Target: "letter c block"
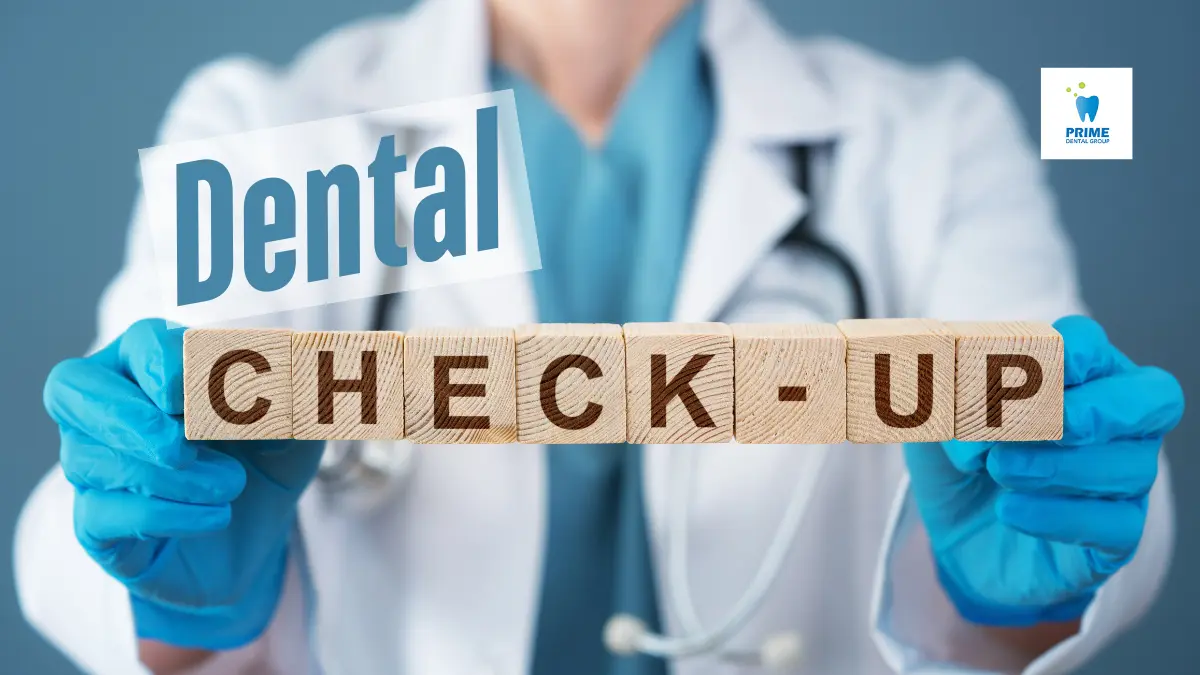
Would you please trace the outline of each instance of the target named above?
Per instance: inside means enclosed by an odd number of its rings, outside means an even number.
[[[626,346],[627,412],[628,442],[641,444],[714,443],[729,441],[733,437],[734,400],[733,334],[729,326],[721,323],[631,323],[624,326]]]
[[[511,443],[517,440],[516,403],[515,341],[513,330],[496,328],[456,329],[417,329],[404,335],[405,436],[414,443],[435,444],[479,443],[483,444]]]
[[[319,440],[326,439],[402,439],[404,435],[403,336],[400,332],[380,331],[295,332],[292,336],[293,433],[295,438]]]
[[[621,327],[613,324],[540,324],[518,327],[516,335],[518,440],[523,443],[620,443],[626,440],[625,345]]]
[[[245,440],[290,438],[292,433],[291,346],[291,331],[266,329],[244,330],[220,329],[188,329],[184,336],[184,393],[185,435],[190,440]]]
[[[943,441],[953,438],[955,406],[955,340],[951,331],[939,321],[924,319],[861,319],[841,321],[837,324],[847,340],[847,438],[853,443],[886,443]]]
[[[1038,322],[953,322],[947,324],[957,338],[956,411],[955,438],[968,441],[1017,441],[1060,440],[1063,433],[1064,375],[1064,348],[1061,335],[1049,324]]]

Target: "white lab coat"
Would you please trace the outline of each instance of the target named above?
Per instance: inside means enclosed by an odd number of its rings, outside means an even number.
[[[777,241],[814,202],[793,185],[783,147],[791,144],[836,142],[837,151],[820,182],[817,228],[851,257],[862,273],[874,316],[1049,320],[1081,310],[1071,256],[1036,160],[1010,100],[997,84],[966,63],[913,68],[836,40],[791,40],[750,0],[708,0],[703,40],[714,67],[719,123],[703,181],[673,319],[683,321],[812,320],[788,295],[831,293]],[[216,660],[205,672],[304,672],[313,653],[328,674],[521,674],[529,669],[545,541],[545,447],[511,446],[417,446],[412,473],[374,512],[336,508],[314,487],[301,500],[302,555],[295,555],[287,591],[273,626],[259,643]],[[775,589],[733,646],[753,650],[772,632],[796,629],[806,642],[800,673],[859,675],[924,672],[966,659],[1001,670],[1013,657],[956,616],[937,585],[920,523],[906,495],[906,472],[899,446],[848,445],[832,449],[805,521]],[[281,70],[244,58],[221,60],[189,78],[164,119],[162,143],[487,91],[487,17],[480,0],[428,0],[404,16],[366,21],[332,32]],[[43,635],[88,672],[115,675],[140,673],[126,592],[87,557],[72,537],[72,490],[56,467],[38,486],[21,516],[16,543],[17,586],[24,614]],[[690,574],[701,620],[712,625],[726,613],[748,585],[777,526],[787,498],[811,454],[801,447],[725,445],[696,447],[697,485],[690,513]],[[1159,588],[1171,553],[1172,510],[1166,467],[1152,493],[1144,540],[1135,559],[1104,586],[1084,618],[1082,632],[1041,657],[1024,672],[1040,675],[1070,671],[1143,613]],[[537,320],[527,276],[408,292],[401,300],[404,325],[511,325]],[[152,308],[152,246],[136,213],[125,266],[103,297],[99,341],[107,341]],[[644,488],[660,590],[663,594],[666,448],[651,445],[645,453]],[[353,301],[256,320],[299,328],[366,329],[370,303]],[[679,675],[715,675],[742,671],[710,657],[677,663]],[[666,627],[678,632],[678,618],[667,610]]]

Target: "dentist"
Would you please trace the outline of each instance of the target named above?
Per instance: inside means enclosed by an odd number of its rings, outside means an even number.
[[[57,365],[44,387],[46,407],[61,429],[61,460],[30,496],[17,529],[18,593],[28,620],[82,669],[102,675],[204,673],[534,673],[715,675],[771,668],[813,673],[1069,672],[1136,620],[1155,597],[1168,565],[1173,533],[1170,484],[1161,441],[1182,415],[1182,392],[1169,373],[1132,363],[1082,311],[1069,248],[1056,221],[1052,200],[1009,98],[996,83],[963,62],[915,68],[836,40],[792,40],[751,0],[426,0],[402,16],[368,20],[331,32],[282,69],[243,57],[221,60],[194,73],[167,112],[159,140],[166,143],[510,87],[516,95],[544,269],[528,275],[410,292],[385,306],[385,327],[510,325],[538,321],[832,321],[852,315],[1055,320],[1066,349],[1065,435],[1061,442],[836,447],[818,467],[811,447],[723,445],[676,449],[692,460],[694,487],[687,522],[694,606],[681,612],[669,602],[666,487],[675,475],[667,446],[384,446],[377,452],[412,452],[409,471],[368,507],[346,508],[316,479],[324,447],[295,441],[207,443],[182,439],[181,332],[154,318],[152,247],[140,204],[134,214],[125,266],[103,295],[95,353]],[[603,641],[611,615],[672,636],[719,624],[752,582],[796,483],[812,480],[809,506],[770,592],[740,631],[719,648],[672,662]],[[295,328],[366,329],[376,304],[352,301],[256,320]],[[396,129],[376,117],[377,130],[419,140],[426,129]]]

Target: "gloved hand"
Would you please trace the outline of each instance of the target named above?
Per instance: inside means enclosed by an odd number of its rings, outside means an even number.
[[[906,445],[905,456],[911,479],[911,493],[929,535],[941,583],[963,617],[978,624],[1019,626],[1081,617],[1097,589],[1133,557],[1141,537],[1163,436],[1179,422],[1184,407],[1181,387],[1171,375],[1158,368],[1137,366],[1109,343],[1103,329],[1089,318],[1067,317],[1054,324],[1064,339],[1065,371],[1064,434],[1060,442],[958,442]]]
[[[76,490],[74,512],[76,537],[92,558],[129,589],[138,636],[178,646],[218,650],[235,648],[255,640],[268,627],[281,594],[298,498],[317,471],[322,443],[293,441],[202,442],[185,440],[183,427],[182,328],[169,328],[163,320],[143,320],[133,325],[117,340],[92,356],[64,361],[51,371],[44,390],[44,405],[61,429],[61,468]]]

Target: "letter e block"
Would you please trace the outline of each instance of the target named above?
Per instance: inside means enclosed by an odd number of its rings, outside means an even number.
[[[957,338],[956,413],[955,436],[962,441],[1028,441],[1061,439],[1063,432],[1064,378],[1064,348],[1061,335],[1049,324],[1040,322],[955,322],[947,324]]]
[[[296,332],[292,334],[292,371],[293,435],[299,439],[402,439],[404,434],[403,335],[397,331],[358,332]]]
[[[184,396],[185,436],[191,440],[242,440],[290,438],[292,434],[291,330],[188,329],[184,336]]]
[[[725,442],[732,438],[734,392],[733,335],[728,325],[717,323],[633,323],[624,325],[627,371],[627,410],[628,442],[644,444],[705,443]]]
[[[618,443],[626,440],[625,344],[621,326],[609,324],[539,324],[519,327],[516,333],[517,401],[518,436],[521,443]]]
[[[834,324],[733,324],[736,398],[735,403],[735,438],[742,443],[834,444],[846,441],[846,339]]]
[[[944,441],[952,438],[954,431],[954,405],[955,342],[952,332],[941,322],[927,319],[862,319],[838,322],[838,326],[847,339],[847,439],[856,443],[887,443]]]
[[[414,443],[437,444],[468,443],[490,444],[515,442],[517,438],[516,414],[515,338],[513,329],[483,328],[465,329],[422,329],[409,332],[405,337],[404,376],[406,437]]]

